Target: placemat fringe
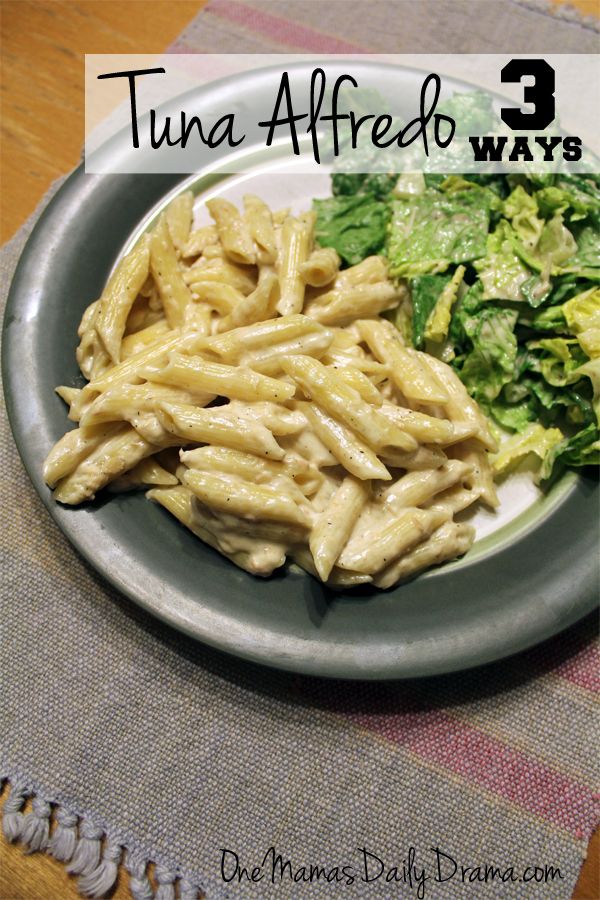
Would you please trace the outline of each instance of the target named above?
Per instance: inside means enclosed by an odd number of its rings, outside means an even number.
[[[38,797],[34,797],[32,801],[32,809],[23,818],[20,838],[21,842],[25,845],[27,854],[45,850],[47,849],[49,841],[51,808],[48,802]]]
[[[176,873],[164,867],[157,866],[155,870],[156,879],[159,884],[155,893],[155,900],[175,900],[175,887]]]
[[[72,858],[70,862],[67,866],[67,873],[74,875],[87,875],[97,868],[100,862],[101,856],[101,840],[103,836],[103,831],[88,821],[84,821],[80,823],[79,832],[79,838]]]
[[[71,860],[75,851],[78,839],[77,835],[78,817],[61,807],[56,809],[55,822],[55,828],[50,840],[48,847],[49,854],[59,861],[67,863]]]
[[[25,786],[17,782],[13,784],[9,784],[9,792],[3,806],[2,827],[5,838],[10,843],[16,842],[20,837],[23,825],[24,816],[21,811],[29,794]]]
[[[101,828],[60,805],[36,795],[28,783],[16,779],[12,782],[8,780],[8,791],[2,812],[2,829],[7,842],[21,842],[25,853],[44,852],[63,863],[68,874],[77,876],[77,888],[82,895],[92,898],[102,898],[111,892],[117,882],[121,861],[129,876],[129,887],[132,900],[184,900],[199,900],[200,888],[167,866],[155,864],[154,874],[157,886],[155,891],[148,876],[148,868],[153,861],[128,848]],[[31,797],[31,810],[25,813],[21,811]]]
[[[107,837],[104,847],[102,858],[95,869],[79,878],[78,885],[80,892],[87,896],[94,897],[102,897],[113,887],[117,879],[118,869],[122,854],[122,847]]]
[[[180,900],[198,900],[200,893],[199,887],[182,878],[179,883],[179,896]]]
[[[154,900],[154,892],[148,878],[147,871],[149,861],[132,852],[127,852],[125,860],[125,867],[130,877],[130,889],[132,900]]]

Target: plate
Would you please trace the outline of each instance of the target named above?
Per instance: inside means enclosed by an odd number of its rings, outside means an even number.
[[[98,296],[115,262],[172,196],[190,184],[202,199],[219,192],[234,200],[250,188],[275,205],[307,208],[310,197],[328,194],[327,179],[314,181],[261,171],[260,164],[247,176],[218,176],[209,173],[186,180],[170,175],[90,176],[78,168],[58,192],[38,222],[24,250],[10,292],[4,324],[3,367],[7,407],[17,446],[33,483],[56,523],[80,552],[108,581],[151,613],[194,638],[241,657],[278,668],[307,674],[358,679],[389,679],[441,674],[491,662],[544,640],[578,620],[594,607],[597,591],[598,483],[587,475],[568,474],[546,497],[533,492],[526,476],[506,483],[501,519],[484,514],[478,519],[479,539],[466,557],[387,592],[359,588],[345,594],[334,593],[293,566],[262,580],[244,573],[198,540],[157,505],[149,503],[142,495],[106,495],[84,507],[69,509],[54,503],[41,475],[44,457],[68,425],[65,407],[52,388],[59,384],[82,385],[75,360],[76,330],[84,308]]]

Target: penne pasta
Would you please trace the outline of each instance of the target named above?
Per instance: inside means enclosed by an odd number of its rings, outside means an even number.
[[[120,360],[120,348],[128,317],[134,301],[148,276],[150,261],[150,236],[146,234],[135,247],[117,266],[99,300],[95,318],[95,326],[96,332],[111,360],[116,365]]]
[[[160,465],[154,456],[142,460],[125,474],[117,478],[108,484],[108,492],[117,493],[143,489],[153,486],[166,487],[177,485],[178,481],[177,477],[169,472]]]
[[[336,287],[351,286],[368,283],[379,283],[388,280],[388,267],[384,258],[380,256],[369,256],[358,264],[350,267],[340,272],[336,280]]]
[[[184,483],[201,502],[213,509],[240,517],[261,520],[277,521],[308,528],[312,522],[307,508],[301,508],[292,497],[275,488],[246,481],[238,477],[222,473],[211,473],[189,470],[184,475]]]
[[[133,428],[126,426],[123,430],[119,430],[100,443],[79,462],[77,466],[58,482],[52,494],[57,501],[67,505],[75,505],[84,501],[94,499],[97,492],[115,478],[122,475],[146,457],[154,453],[158,448],[140,436]]]
[[[400,302],[401,292],[390,282],[359,284],[355,286],[350,285],[339,288],[335,288],[307,305],[305,313],[325,325],[345,326],[357,318],[365,318],[395,307]]]
[[[391,449],[380,452],[381,461],[388,467],[411,470],[432,469],[440,467],[447,461],[447,457],[439,448],[433,447],[419,446],[415,451],[409,452],[402,452]]]
[[[469,440],[452,448],[450,452],[456,458],[471,466],[471,471],[465,481],[466,485],[472,490],[477,492],[485,504],[493,509],[498,508],[499,500],[494,483],[492,469],[488,457],[488,453],[477,441]]]
[[[150,249],[150,268],[155,281],[169,327],[175,328],[181,325],[184,319],[185,308],[192,302],[192,294],[184,280],[178,265],[177,257],[169,231],[166,218],[164,213],[160,218],[152,234]]]
[[[291,399],[296,391],[293,385],[258,373],[246,368],[211,362],[196,356],[188,356],[175,352],[170,355],[168,364],[161,368],[148,367],[141,370],[140,374],[151,382],[158,382],[210,395],[212,400],[217,395],[234,399],[252,401],[262,400],[280,402]]]
[[[178,196],[170,203],[165,212],[165,216],[172,243],[176,252],[179,257],[183,256],[183,251],[188,241],[192,224],[194,197],[192,191],[186,191]]]
[[[250,295],[244,296],[233,306],[231,310],[219,323],[217,332],[226,332],[237,328],[273,318],[276,314],[276,305],[279,298],[279,285],[275,274],[269,270],[263,269],[256,288]]]
[[[225,361],[230,362],[235,361],[244,353],[300,337],[309,333],[323,332],[322,326],[303,315],[293,315],[234,329],[225,334],[212,337],[203,344],[202,348],[223,357]]]
[[[139,331],[124,337],[121,343],[121,359],[124,360],[139,353],[164,338],[170,330],[166,319],[162,318],[156,322]]]
[[[352,572],[334,567],[330,574],[326,583],[328,587],[342,589],[368,584],[372,581],[372,576]],[[291,553],[292,559],[302,568],[316,578],[320,578],[319,574],[309,551],[300,546],[293,546]]]
[[[327,581],[335,563],[347,542],[368,497],[368,487],[363,482],[348,475],[344,480],[326,507],[315,520],[310,536],[309,545],[317,572],[322,581]]]
[[[125,430],[125,426],[109,425],[104,425],[88,428],[76,428],[66,433],[54,446],[45,460],[43,471],[43,476],[46,483],[52,488],[62,479],[68,475],[88,456],[111,436]]]
[[[164,400],[183,403],[192,403],[196,406],[204,406],[215,400],[215,394],[195,390],[193,384],[184,389],[165,384],[147,384],[139,385],[119,384],[99,395],[86,409],[80,419],[81,426],[86,427],[107,422],[124,420],[131,422],[142,413],[154,413],[156,403]]]
[[[497,451],[497,444],[490,431],[488,423],[476,403],[469,395],[465,387],[450,367],[434,357],[419,352],[419,358],[425,367],[429,368],[433,374],[444,380],[447,395],[447,399],[442,402],[447,416],[459,423],[464,422],[476,432],[475,437],[485,448],[493,452]]]
[[[487,452],[496,446],[485,416],[446,363],[406,346],[395,327],[378,314],[402,304],[403,315],[411,306],[405,282],[392,282],[384,256],[371,256],[344,270],[335,248],[315,246],[315,213],[274,212],[255,194],[243,195],[243,212],[225,198],[213,196],[206,204],[214,223],[193,229],[194,196],[189,190],[173,199],[130,253],[118,263],[99,299],[86,308],[78,330],[77,363],[88,382],[83,388],[63,386],[56,389],[77,425],[55,444],[44,463],[44,477],[58,502],[70,505],[90,500],[104,487],[114,493],[141,490],[209,546],[252,575],[268,576],[288,558],[330,587],[344,589],[373,583],[382,590],[435,564],[463,555],[475,540],[472,527],[452,519],[482,501],[493,507],[498,503]]]
[[[327,247],[313,250],[307,260],[299,265],[300,274],[305,284],[316,287],[323,287],[333,281],[338,273],[341,263],[339,255],[333,248]]]
[[[297,455],[286,454],[280,462],[259,457],[253,454],[225,447],[205,446],[193,450],[180,452],[180,459],[185,466],[202,471],[215,471],[239,476],[246,480],[261,484],[273,484],[284,483],[288,492],[298,496],[297,488],[302,492],[303,498],[315,488],[320,482],[318,471],[315,466]]]
[[[367,542],[361,537],[360,541],[349,541],[339,558],[338,563],[342,568],[347,568],[360,573],[372,574],[378,572],[432,534],[444,522],[445,514],[435,510],[427,511],[409,508],[402,511],[379,529],[372,529]],[[356,527],[360,528],[360,519]]]
[[[95,325],[99,312],[99,300],[86,309],[78,331],[80,342],[76,351],[76,359],[82,374],[89,380],[102,376],[112,365],[110,356],[97,333]]]
[[[79,421],[79,414],[78,409],[81,396],[82,390],[78,388],[65,386],[58,386],[54,390],[69,407],[69,419],[75,421]]]
[[[362,398],[368,403],[371,403],[374,407],[379,408],[383,405],[383,397],[368,377],[358,368],[352,365],[346,365],[340,366],[333,363],[332,367],[343,380],[347,384],[359,393]]]
[[[273,220],[270,208],[257,196],[247,193],[243,198],[245,223],[257,249],[256,254],[256,260],[259,265],[268,265],[275,264],[277,257],[277,250]]]
[[[257,262],[256,248],[246,221],[239,213],[236,207],[228,201],[220,198],[216,198],[208,201],[206,205],[215,223],[220,240],[226,255],[233,263],[247,265],[251,265]]]
[[[277,305],[278,312],[283,316],[293,315],[302,312],[304,301],[305,283],[302,278],[300,268],[303,263],[307,261],[312,248],[314,223],[314,217],[309,217],[303,220],[290,218],[286,219],[281,229],[281,246],[278,258],[277,270],[280,287],[280,298]]]
[[[311,357],[293,356],[282,361],[283,370],[293,378],[310,398],[329,414],[345,424],[360,436],[372,447],[394,447],[409,451],[416,449],[417,443],[414,439],[402,431],[399,427],[382,416],[378,411],[371,408],[354,389],[350,387],[332,370]]]
[[[214,443],[235,449],[246,450],[271,459],[281,459],[285,454],[269,430],[262,424],[254,423],[228,412],[227,406],[213,408],[208,410],[185,404],[163,403],[156,404],[157,416],[167,431],[182,438],[186,442]]]
[[[281,360],[290,355],[308,355],[319,359],[328,349],[332,339],[332,331],[323,329],[319,331],[302,335],[298,337],[241,355],[240,364],[245,365],[261,373],[273,376],[283,374]]]
[[[194,493],[184,486],[163,489],[153,489],[147,492],[146,497],[162,506],[204,542],[228,558],[239,567],[254,575],[266,576],[285,562],[285,550],[283,544],[262,542],[258,553],[255,542],[239,540],[235,550],[228,539],[229,531],[224,531],[218,519],[208,511],[200,509],[194,501]]]
[[[395,513],[405,508],[420,506],[441,492],[457,484],[462,484],[471,473],[471,465],[457,460],[448,460],[444,466],[430,470],[409,472],[403,476],[391,486],[382,490],[379,498],[380,502]]]
[[[385,589],[389,588],[401,581],[414,576],[425,569],[456,558],[465,554],[473,543],[475,532],[473,527],[464,523],[456,523],[448,521],[439,527],[430,538],[415,547],[374,577],[375,586]]]
[[[198,300],[208,307],[217,311],[221,316],[228,316],[245,297],[238,289],[227,284],[208,280],[210,281],[201,282],[194,283],[192,287],[193,299]]]
[[[412,351],[402,345],[399,335],[389,323],[381,321],[361,321],[359,325],[360,333],[377,359],[386,365],[390,373],[390,377],[399,389],[404,397],[414,401],[433,403],[443,403],[449,399],[448,393],[429,368],[423,365],[419,357]]]
[[[208,258],[208,247],[205,253],[205,257],[188,270],[183,272],[183,280],[193,291],[196,284],[208,282],[215,282],[229,285],[245,295],[250,293],[255,289],[257,281],[256,270],[252,267],[238,265],[231,263],[220,257]]]
[[[188,258],[201,255],[209,246],[218,244],[218,232],[214,225],[209,226],[205,226],[194,231],[190,234],[181,252],[182,258]]]
[[[359,440],[354,433],[317,406],[306,403],[299,405],[312,427],[317,437],[331,453],[336,461],[341,465],[351,474],[362,480],[376,479],[381,480],[391,480],[391,475],[384,465],[370,447]]]

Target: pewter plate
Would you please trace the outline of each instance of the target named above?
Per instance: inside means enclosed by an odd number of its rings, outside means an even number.
[[[114,264],[174,194],[191,184],[200,202],[216,192],[234,200],[249,189],[276,206],[307,207],[312,196],[327,195],[327,181],[262,170],[259,163],[245,176],[219,176],[208,173],[181,181],[181,176],[150,175],[91,176],[77,169],[58,192],[35,227],[22,256],[10,292],[4,323],[3,368],[7,407],[17,446],[33,483],[57,524],[79,551],[109,582],[157,617],[194,638],[238,656],[274,667],[308,674],[356,679],[393,679],[439,674],[480,665],[513,654],[559,632],[593,609],[597,596],[598,480],[585,474],[565,476],[546,496],[537,491],[525,473],[502,487],[501,515],[477,514],[478,540],[466,557],[389,591],[358,589],[341,595],[291,566],[264,580],[246,574],[206,546],[143,495],[107,495],[76,510],[55,505],[41,475],[43,461],[53,443],[70,427],[64,405],[52,389],[59,384],[83,385],[75,360],[76,332],[84,308],[98,296]],[[246,75],[243,84],[229,83],[232,97],[252,87],[252,75]],[[124,139],[115,152],[129,152]]]

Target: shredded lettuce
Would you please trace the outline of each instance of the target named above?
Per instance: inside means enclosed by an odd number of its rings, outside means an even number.
[[[597,426],[590,425],[586,428],[581,430],[571,437],[563,439],[550,447],[544,457],[540,473],[541,480],[551,479],[557,467],[569,466],[580,467],[586,465],[600,465],[600,433]]]
[[[474,267],[477,271],[484,290],[483,299],[506,300],[511,300],[515,302],[523,302],[527,299],[523,292],[523,287],[531,278],[531,273],[514,250],[511,242],[509,230],[505,222],[500,222],[496,230],[488,236],[486,256],[474,262]]]
[[[326,199],[313,201],[317,212],[316,237],[321,246],[334,248],[346,264],[351,265],[357,264],[369,255],[380,253],[384,249],[389,218],[389,206],[378,200],[375,195],[368,193],[360,193],[352,196],[342,195]]]
[[[504,442],[497,454],[493,456],[491,460],[494,471],[500,474],[505,473],[516,464],[532,453],[536,454],[542,461],[550,451],[564,440],[564,436],[558,428],[545,429],[540,423],[529,424],[522,433],[514,435]]]
[[[511,381],[514,377],[517,352],[517,343],[514,330],[517,319],[516,311],[491,306],[487,306],[478,313],[465,319],[463,326],[472,346],[470,352],[466,355],[459,373],[469,392],[473,397],[483,404],[496,398],[504,385]]]
[[[425,328],[425,338],[436,343],[440,343],[446,339],[451,318],[451,311],[456,299],[466,271],[465,266],[459,265],[452,277],[443,289],[433,309],[428,316]]]
[[[593,359],[600,356],[600,288],[585,291],[563,304],[562,311],[565,321],[571,333],[575,335],[582,349],[587,356]]]
[[[387,246],[387,251],[392,277],[411,277],[429,273],[433,274],[445,272],[451,264],[458,264],[472,261],[485,255],[490,214],[490,204],[487,191],[482,189],[466,190],[447,195],[430,188],[423,193],[410,198],[392,200],[392,215]]]
[[[519,184],[511,193],[504,202],[502,210],[506,220],[509,220],[515,233],[525,248],[530,249],[535,248],[541,237],[544,227],[544,220],[539,217],[537,200],[525,191]]]
[[[542,460],[540,477],[550,479],[565,467],[600,463],[600,175],[454,175],[407,173],[399,175],[335,175],[333,201],[316,201],[318,242],[337,249],[346,264],[354,264],[373,252],[387,255],[391,277],[406,282],[408,299],[388,315],[412,345],[450,362],[469,391],[496,424],[512,434],[495,461],[501,472],[532,452]],[[452,115],[461,123],[489,121],[494,112],[476,97],[452,97]]]

